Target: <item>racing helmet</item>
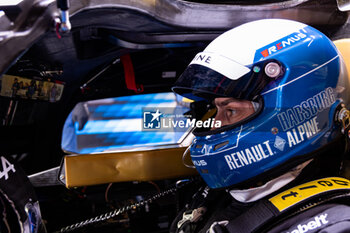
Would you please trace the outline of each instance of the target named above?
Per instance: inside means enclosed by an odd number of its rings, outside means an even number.
[[[237,187],[273,174],[278,175],[316,156],[316,152],[333,141],[342,137],[340,124],[334,120],[341,106],[348,108],[349,100],[348,92],[349,82],[345,65],[339,52],[330,39],[314,28],[299,22],[281,19],[265,19],[247,23],[227,31],[214,40],[201,52],[197,54],[172,88],[175,93],[197,101],[204,100],[209,103],[217,97],[230,97],[240,100],[248,100],[258,104],[256,111],[248,117],[235,123],[212,130],[194,130],[195,139],[190,147],[191,159],[196,168],[209,187],[218,188]]]

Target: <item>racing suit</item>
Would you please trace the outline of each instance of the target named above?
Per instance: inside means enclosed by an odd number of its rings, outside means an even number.
[[[350,181],[346,179],[338,177],[321,177],[315,174],[311,174],[313,169],[318,166],[313,160],[308,167],[291,182],[278,190],[274,190],[269,194],[262,198],[257,200],[251,198],[248,202],[242,199],[236,200],[238,195],[234,195],[228,190],[210,190],[208,187],[202,188],[193,196],[193,201],[177,217],[174,221],[169,232],[192,232],[209,233],[220,232],[224,233],[231,232],[239,233],[262,232],[276,233],[279,232],[291,233],[320,232],[326,233],[335,232],[350,232],[350,188]]]

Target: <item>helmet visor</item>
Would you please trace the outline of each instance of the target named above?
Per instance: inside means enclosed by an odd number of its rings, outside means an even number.
[[[232,97],[238,99],[253,100],[271,80],[271,79],[264,74],[263,69],[264,64],[254,64],[254,68],[252,70],[249,68],[244,66],[247,72],[241,72],[243,69],[236,73],[242,76],[230,77],[207,66],[191,63],[175,83],[172,89],[174,92],[190,99],[197,100],[205,99],[211,101],[218,97]]]

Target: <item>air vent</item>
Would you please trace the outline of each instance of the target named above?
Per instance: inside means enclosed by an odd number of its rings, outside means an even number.
[[[229,143],[229,141],[225,141],[225,142],[218,144],[214,147],[214,150],[217,150],[223,147]]]

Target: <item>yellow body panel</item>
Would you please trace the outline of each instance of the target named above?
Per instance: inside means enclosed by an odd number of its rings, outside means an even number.
[[[342,39],[334,41],[333,41],[337,48],[341,54],[345,62],[348,72],[349,74],[350,72],[350,38],[345,38],[347,39]]]
[[[171,148],[169,149],[161,149],[145,151],[118,152],[112,153],[88,154],[72,156],[66,156],[64,159],[66,186],[69,187],[73,187],[93,185],[116,182],[135,181],[146,181],[182,177],[197,174],[196,170],[185,167],[182,163],[182,156],[186,148]],[[191,163],[190,161],[186,161],[187,165]]]

